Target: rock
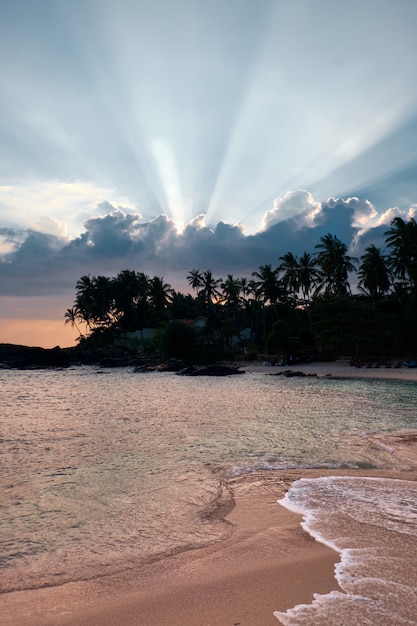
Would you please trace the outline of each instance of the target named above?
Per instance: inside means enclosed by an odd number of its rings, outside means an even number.
[[[273,374],[271,375],[276,376],[295,377],[317,377],[317,373],[310,373],[306,374],[305,372],[293,370],[285,370]]]
[[[152,359],[146,360],[148,359],[140,359],[136,364],[133,369],[133,372],[138,373],[142,373],[159,371],[159,368],[160,364]]]
[[[183,369],[177,372],[178,375],[189,376],[227,376],[231,375],[244,374],[245,372],[235,367],[231,367],[222,365],[211,365],[209,366],[190,366]]]
[[[67,367],[71,364],[67,350],[56,347],[51,349],[47,349],[39,347],[32,347],[10,344],[0,344],[0,360],[2,368],[25,369],[48,368],[58,368]]]
[[[185,362],[180,359],[175,358],[171,358],[166,361],[158,365],[156,368],[158,371],[167,372],[178,372],[184,369],[184,363]]]

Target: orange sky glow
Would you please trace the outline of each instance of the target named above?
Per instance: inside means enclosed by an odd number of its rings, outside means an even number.
[[[76,345],[76,340],[78,333],[69,325],[65,325],[63,320],[57,320],[41,319],[33,320],[0,318],[0,343],[5,343],[48,348],[52,348],[59,345],[62,348]]]

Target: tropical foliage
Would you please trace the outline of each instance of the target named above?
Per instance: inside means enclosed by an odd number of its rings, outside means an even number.
[[[323,236],[313,250],[297,256],[290,251],[277,257],[277,265],[266,264],[253,271],[250,278],[228,274],[225,279],[214,276],[211,270],[191,269],[186,278],[193,293],[184,294],[175,290],[159,276],[150,277],[139,271],[124,270],[114,277],[83,275],[76,283],[74,305],[64,313],[65,322],[77,329],[80,343],[109,343],[122,334],[147,328],[158,329],[154,347],[189,358],[196,353],[195,347],[218,354],[239,351],[279,354],[334,356],[344,354],[357,357],[408,354],[417,354],[417,224],[413,218],[407,222],[397,216],[386,233],[386,249],[382,250],[370,244],[359,259],[349,256],[346,244],[330,233]],[[199,333],[189,327],[190,320],[205,318],[205,328]]]

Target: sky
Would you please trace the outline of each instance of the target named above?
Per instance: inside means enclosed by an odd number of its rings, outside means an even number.
[[[112,276],[127,268],[159,276],[181,292],[189,289],[185,278],[191,269],[211,270],[216,277],[249,276],[263,264],[277,265],[282,254],[311,252],[324,234],[336,234],[356,257],[371,243],[382,246],[392,218],[417,216],[417,1],[405,0],[352,0],[343,3],[332,0],[151,0],[17,0],[3,4],[0,31],[0,342],[52,347],[74,345],[76,332],[63,322],[65,310],[74,304],[76,280],[84,274]]]

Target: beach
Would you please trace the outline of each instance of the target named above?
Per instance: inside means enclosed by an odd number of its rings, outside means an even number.
[[[239,363],[240,368],[248,372],[261,372],[273,375],[280,375],[284,372],[300,372],[310,375],[347,378],[363,378],[381,380],[400,380],[413,382],[417,382],[417,368],[409,368],[403,365],[397,367],[397,361],[389,362],[389,366],[372,364],[371,366],[362,365],[361,367],[351,365],[345,360],[333,362],[320,362],[302,363],[294,365],[266,365],[262,361],[244,362]]]
[[[230,532],[225,539],[204,547],[182,552],[107,576],[45,588],[3,594],[0,600],[0,623],[9,626],[135,626],[273,626],[279,624],[275,611],[284,612],[295,605],[312,603],[314,594],[324,594],[340,590],[335,574],[335,567],[340,558],[339,553],[315,539],[301,527],[302,517],[278,504],[294,482],[301,478],[316,478],[326,476],[359,476],[388,478],[410,481],[417,481],[417,445],[413,437],[393,437],[389,443],[403,461],[402,470],[342,469],[297,469],[256,473],[229,479],[228,486],[231,498],[226,508],[217,512],[228,524]],[[253,363],[241,365],[246,371],[272,373],[290,369],[318,376],[384,378],[417,382],[417,369],[399,368],[355,368],[344,363],[314,364],[278,367]]]
[[[274,611],[284,611],[298,604],[311,603],[314,593],[324,594],[339,589],[333,573],[340,556],[336,552],[316,541],[300,527],[301,517],[278,505],[276,501],[283,496],[288,486],[300,477],[316,477],[328,474],[345,476],[347,472],[295,471],[280,477],[271,472],[270,487],[260,494],[255,477],[241,485],[236,484],[236,505],[227,517],[234,526],[234,531],[230,538],[216,545],[172,556],[142,568],[96,580],[71,583],[56,587],[8,594],[1,600],[2,616],[0,622],[12,626],[158,626],[275,626],[280,623],[274,615]],[[417,481],[417,472],[395,473],[373,473],[349,471],[350,475],[380,476]]]
[[[286,608],[301,601],[311,601],[313,591],[326,592],[334,588],[333,568],[337,555],[310,538],[300,527],[300,517],[277,505],[276,500],[284,495],[286,487],[297,477],[297,473],[287,476],[277,483],[276,476],[271,476],[270,488],[259,494],[256,478],[236,485],[236,505],[226,517],[235,528],[230,538],[216,545],[172,556],[147,567],[99,580],[68,584],[60,587],[8,594],[4,607],[8,624],[110,625],[132,624],[137,625],[242,625],[263,626],[277,624],[272,611]]]

